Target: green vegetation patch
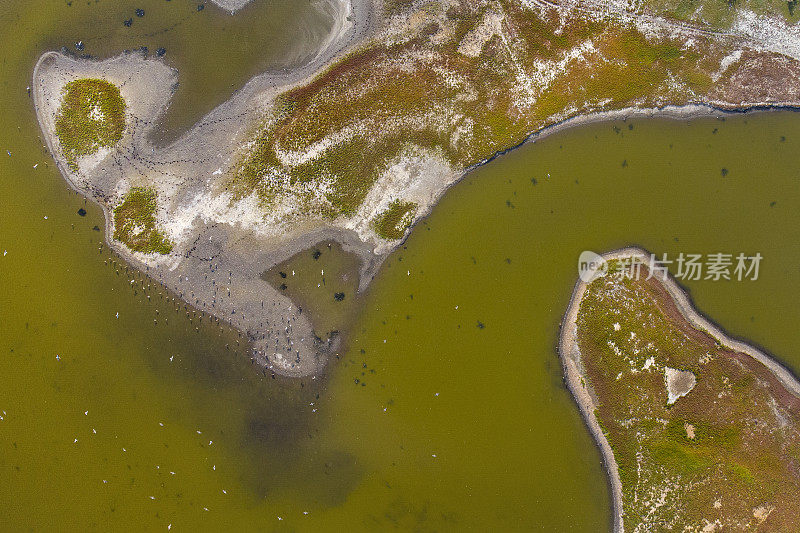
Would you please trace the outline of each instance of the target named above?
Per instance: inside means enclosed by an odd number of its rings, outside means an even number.
[[[763,385],[767,371],[763,366],[745,357],[737,358],[705,333],[693,328],[679,313],[658,280],[646,280],[646,267],[641,269],[639,280],[623,275],[620,261],[609,261],[609,275],[592,282],[581,300],[578,316],[578,341],[586,374],[585,379],[599,401],[595,414],[612,448],[618,467],[623,490],[623,511],[626,531],[658,524],[660,530],[680,531],[701,529],[706,518],[719,519],[723,529],[797,530],[800,513],[800,475],[797,469],[798,461],[786,450],[795,450],[800,440],[800,414],[795,404]],[[665,368],[688,369],[698,377],[694,389],[671,406],[666,404]],[[762,505],[775,509],[762,525],[753,512]]]
[[[114,238],[123,243],[132,251],[165,255],[172,251],[173,245],[162,232],[156,229],[156,222],[157,196],[154,189],[143,187],[133,187],[125,196],[122,203],[114,209],[114,221],[115,225]]]
[[[377,234],[381,237],[388,240],[396,240],[402,238],[413,221],[418,204],[411,202],[402,201],[398,199],[393,201],[386,210],[377,215],[373,222],[373,226]]]
[[[511,0],[498,0],[491,10],[503,12],[502,35],[493,34],[473,55],[460,52],[464,39],[487,19],[489,4],[465,2],[441,11],[432,3],[396,0],[386,5],[390,13],[409,13],[406,39],[377,41],[346,56],[307,84],[282,94],[275,109],[255,133],[228,184],[238,199],[255,191],[266,208],[277,198],[287,198],[301,215],[335,217],[354,215],[377,179],[404,150],[417,147],[441,155],[452,168],[468,168],[524,140],[531,133],[557,120],[589,110],[686,103],[703,97],[714,85],[712,76],[730,46],[703,36],[691,39],[650,36],[610,18],[598,20],[577,15],[564,19],[555,9],[540,13]],[[558,74],[544,84],[538,71],[552,67]],[[431,22],[429,31],[412,22],[421,18]],[[565,56],[577,50],[574,59]]]
[[[70,81],[63,89],[63,100],[56,117],[55,127],[65,158],[72,169],[77,170],[77,158],[95,153],[102,147],[112,147],[121,139],[125,126],[126,103],[117,86],[103,79],[87,78]]]

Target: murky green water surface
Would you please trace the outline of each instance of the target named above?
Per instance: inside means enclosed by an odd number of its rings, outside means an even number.
[[[311,249],[300,252],[262,273],[261,278],[286,295],[304,312],[310,316],[317,336],[322,339],[343,335],[350,327],[360,307],[361,300],[363,295],[358,293],[360,260],[356,254],[345,251],[340,244],[334,241],[320,242]]]
[[[658,120],[595,125],[562,133],[499,158],[450,191],[435,212],[388,262],[370,291],[342,358],[325,378],[289,382],[253,371],[237,334],[172,302],[101,250],[101,211],[89,204],[85,218],[76,214],[85,201],[68,190],[43,151],[26,87],[38,53],[84,38],[88,51],[163,45],[158,39],[141,43],[122,33],[172,16],[185,22],[163,35],[179,59],[185,99],[173,107],[175,125],[188,124],[228,94],[224,82],[202,91],[186,80],[217,76],[237,85],[265,64],[243,58],[240,67],[225,65],[222,53],[207,65],[190,53],[176,54],[184,39],[212,47],[202,15],[239,29],[215,32],[223,40],[254,29],[209,8],[175,0],[169,2],[25,2],[5,7],[0,17],[2,61],[0,111],[5,126],[0,132],[0,470],[0,526],[5,530],[227,529],[292,530],[376,529],[597,531],[609,526],[608,494],[599,456],[564,386],[556,353],[557,327],[575,281],[577,256],[583,249],[605,250],[635,243],[660,253],[760,252],[765,259],[757,282],[694,282],[688,286],[699,307],[732,333],[753,340],[799,370],[798,339],[800,176],[796,156],[800,142],[800,116],[781,113],[675,122]],[[143,5],[147,15],[125,29],[122,17]],[[294,49],[277,47],[266,53],[284,59],[296,57]],[[281,2],[256,2],[250,11],[281,9]],[[292,42],[279,24],[272,30],[275,42]],[[183,14],[155,17],[160,8]]]

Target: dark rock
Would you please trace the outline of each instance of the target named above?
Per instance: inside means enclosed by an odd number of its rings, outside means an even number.
[[[166,53],[166,49],[162,47],[157,49],[156,54],[157,57],[163,57]]]
[[[77,214],[82,217],[86,216],[87,212],[85,209],[81,208],[77,211]]]
[[[130,27],[132,24],[134,19],[130,18],[124,21],[124,25],[127,27]]]
[[[136,9],[136,11],[135,12],[137,17],[142,17],[146,14],[145,13],[143,9]]]
[[[335,292],[334,299],[337,301],[341,301],[345,299],[345,293],[341,292],[337,292],[336,294]]]

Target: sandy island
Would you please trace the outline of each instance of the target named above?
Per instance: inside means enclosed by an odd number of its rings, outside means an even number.
[[[579,280],[574,289],[561,326],[559,341],[559,351],[566,383],[575,400],[588,427],[601,452],[611,489],[614,524],[613,528],[615,532],[624,532],[622,504],[623,496],[618,467],[611,447],[603,431],[595,414],[599,401],[588,384],[577,340],[578,329],[577,322],[580,304],[589,284]],[[693,327],[710,335],[723,346],[735,352],[745,354],[762,364],[773,374],[785,389],[800,398],[800,381],[788,370],[773,358],[761,351],[741,341],[730,337],[716,325],[702,315],[693,307],[687,294],[672,277],[668,276],[666,280],[657,279],[672,299],[684,319]],[[645,268],[651,255],[640,248],[633,247],[607,253],[602,256],[606,261],[622,259],[631,259],[640,262]]]

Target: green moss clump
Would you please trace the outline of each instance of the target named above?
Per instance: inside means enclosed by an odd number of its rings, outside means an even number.
[[[102,147],[111,147],[121,139],[125,126],[125,116],[126,104],[117,86],[103,79],[88,78],[70,81],[63,89],[63,101],[56,116],[55,127],[65,158],[72,169],[77,170],[77,158],[95,153]]]
[[[134,187],[125,196],[122,203],[114,209],[114,219],[115,227],[113,238],[123,243],[132,251],[165,255],[172,251],[173,245],[164,234],[156,229],[156,192],[152,188]]]
[[[411,224],[418,205],[413,202],[406,202],[399,200],[394,200],[385,211],[376,216],[373,222],[373,226],[377,234],[381,237],[387,240],[396,240],[402,238]]]

